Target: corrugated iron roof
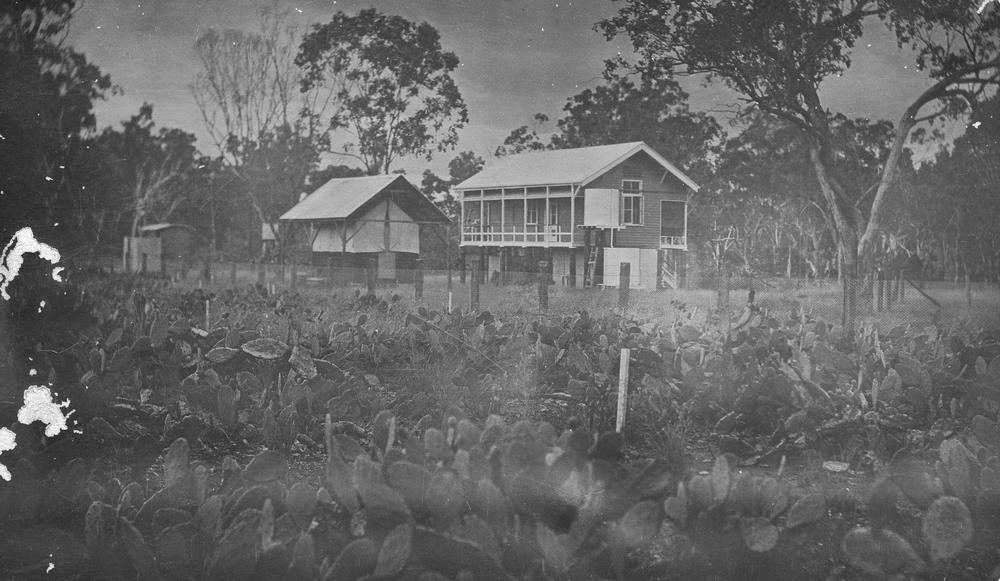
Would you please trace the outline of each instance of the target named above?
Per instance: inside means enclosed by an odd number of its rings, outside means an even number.
[[[321,186],[281,216],[279,220],[309,220],[342,219],[348,218],[365,203],[399,178],[406,180],[404,176],[397,174],[332,179]]]
[[[346,219],[350,218],[377,195],[391,186],[396,185],[414,193],[413,204],[402,204],[408,207],[415,220],[421,220],[447,222],[447,217],[429,200],[402,174],[385,175],[339,178],[332,179],[310,194],[280,217],[281,221],[316,221]]]
[[[645,152],[664,168],[695,191],[700,187],[684,173],[643,142],[635,142],[568,149],[536,151],[512,155],[497,159],[488,164],[477,174],[454,187],[458,190],[549,185],[586,184],[638,152]]]

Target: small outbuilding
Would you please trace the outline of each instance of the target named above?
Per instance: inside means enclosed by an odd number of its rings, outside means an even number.
[[[353,270],[355,278],[361,278],[373,258],[376,262],[378,279],[394,281],[404,278],[399,273],[412,271],[420,252],[421,228],[448,225],[449,219],[402,174],[383,175],[332,179],[321,186],[280,217],[280,222],[287,226],[304,228],[309,242],[314,266],[346,267]]]
[[[164,272],[169,268],[192,258],[194,250],[194,229],[188,225],[175,223],[158,223],[143,226],[138,229],[139,237],[134,238],[126,237],[123,246],[123,263],[129,272]]]

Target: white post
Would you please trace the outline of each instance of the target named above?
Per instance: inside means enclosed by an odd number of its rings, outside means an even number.
[[[451,313],[453,308],[452,305],[453,294],[450,290],[448,293],[448,313]]]
[[[460,199],[460,246],[465,240],[465,203],[466,197],[464,191],[458,192]]]
[[[548,234],[549,226],[550,202],[550,190],[549,186],[546,186],[545,199],[545,216],[543,222],[544,226],[543,231],[543,238],[547,247],[549,243],[549,238]]]
[[[620,354],[620,363],[618,393],[617,410],[616,431],[621,432],[624,424],[627,408],[628,386],[629,362],[630,350],[627,348],[622,348]]]
[[[500,239],[501,243],[505,240],[505,207],[506,189],[501,188],[501,235]]]
[[[480,234],[479,241],[485,241],[486,226],[485,223],[485,190],[480,190],[480,226]]]
[[[528,204],[527,187],[524,187],[523,192],[524,192],[523,197],[524,202],[523,215],[523,223],[522,242],[526,244],[528,241],[527,232],[527,228],[528,224],[527,217]]]
[[[205,299],[205,330],[210,330],[210,299]]]
[[[571,189],[571,198],[570,196],[571,204],[570,227],[570,239],[569,241],[571,245],[574,243],[575,235],[575,189]]]
[[[687,238],[688,216],[688,202],[690,199],[690,194],[685,202],[684,209],[684,236],[683,240],[684,244],[684,248],[687,249]]]

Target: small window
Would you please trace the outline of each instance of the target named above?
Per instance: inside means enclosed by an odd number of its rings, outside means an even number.
[[[554,203],[550,203],[548,222],[549,225],[558,225],[559,221],[559,210],[558,205]]]
[[[492,222],[491,210],[492,206],[489,202],[484,202],[483,213],[483,220],[484,224],[488,224]]]
[[[642,225],[643,211],[642,180],[623,180],[621,188],[622,197],[621,222],[624,225]]]

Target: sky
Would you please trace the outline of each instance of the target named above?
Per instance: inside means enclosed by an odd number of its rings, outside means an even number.
[[[610,42],[592,26],[599,20],[614,14],[619,4],[609,0],[283,0],[279,3],[302,28],[328,21],[337,10],[352,14],[372,6],[387,14],[397,14],[414,21],[427,21],[439,31],[443,47],[457,54],[461,64],[454,76],[469,109],[469,122],[461,131],[455,152],[438,153],[433,160],[403,159],[399,165],[411,175],[419,175],[426,167],[446,176],[448,161],[460,151],[471,150],[487,159],[510,131],[522,125],[532,125],[535,113],[541,112],[556,120],[568,97],[600,83],[604,60],[621,52],[629,57],[632,48],[624,37]],[[255,30],[257,11],[272,4],[266,0],[82,0],[67,41],[102,68],[123,91],[96,106],[99,127],[118,124],[137,112],[143,101],[154,104],[154,119],[161,127],[177,127],[196,134],[201,151],[215,153],[189,87],[200,68],[193,42],[209,28]],[[880,24],[874,21],[853,51],[854,65],[843,77],[829,79],[821,89],[828,108],[855,117],[896,120],[907,103],[930,84],[925,75],[915,70],[912,55],[897,48],[893,36]],[[706,87],[694,79],[684,79],[693,110],[717,111],[738,102],[735,94],[716,85]]]

